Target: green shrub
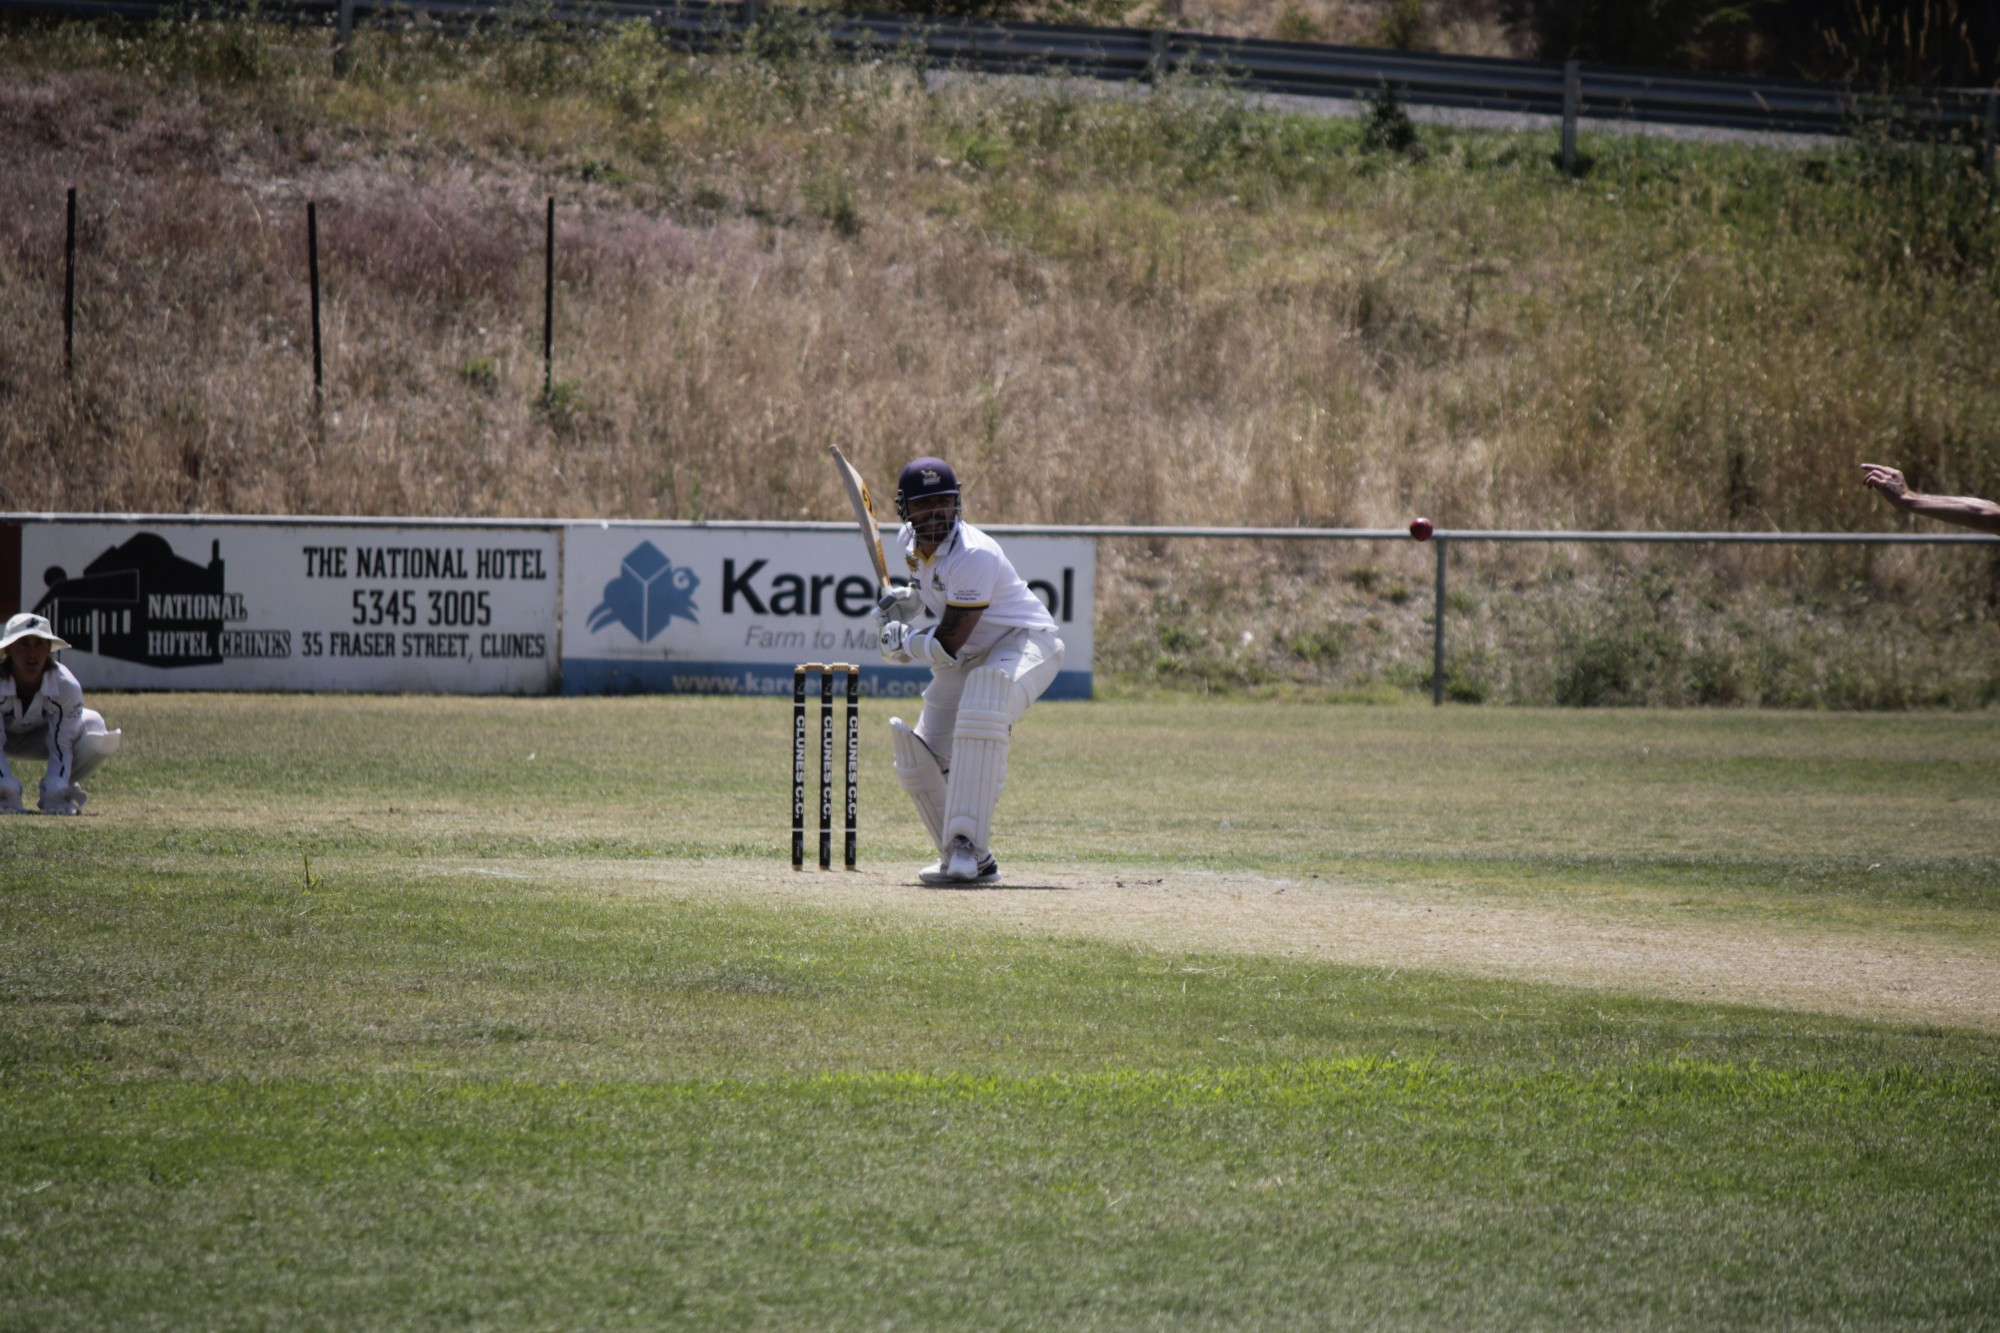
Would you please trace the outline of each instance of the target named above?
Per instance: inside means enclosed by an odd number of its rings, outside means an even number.
[[[1416,128],[1392,88],[1386,85],[1372,101],[1362,138],[1362,148],[1367,152],[1400,156],[1420,162],[1428,155]]]

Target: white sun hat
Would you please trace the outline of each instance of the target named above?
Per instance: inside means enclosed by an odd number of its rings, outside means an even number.
[[[50,641],[52,651],[69,648],[70,644],[56,635],[50,622],[46,617],[34,613],[25,612],[14,615],[5,623],[4,631],[0,631],[0,652],[17,641],[29,637],[39,637]]]

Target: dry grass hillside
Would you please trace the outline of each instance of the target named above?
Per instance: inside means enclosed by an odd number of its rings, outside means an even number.
[[[1422,5],[1405,0],[1142,0],[1116,13],[1117,21],[1135,26],[1163,26],[1215,34],[1357,45],[1420,48],[1467,55],[1532,57],[1531,43],[1519,25],[1507,21],[1497,0],[1448,0]]]
[[[324,34],[194,23],[124,31],[9,23],[0,33],[0,451],[0,509],[830,519],[842,511],[818,448],[837,440],[880,480],[912,452],[945,452],[972,478],[975,516],[996,521],[1395,526],[1424,511],[1448,527],[1884,528],[1894,521],[1854,480],[1860,458],[1902,463],[1922,485],[2000,493],[2000,266],[1993,196],[1959,155],[1868,143],[1800,155],[1611,138],[1586,140],[1590,171],[1574,183],[1550,168],[1552,136],[1397,132],[1398,124],[1256,114],[1223,89],[1183,87],[1132,99],[956,86],[941,92],[893,63],[855,70],[819,56],[808,29],[780,22],[750,52],[693,59],[662,48],[642,26],[571,42],[524,30],[468,41],[371,34],[348,78],[332,76]],[[1983,704],[1998,692],[1992,563],[1979,554],[1571,551],[1464,554],[1456,571],[1452,691],[1466,700]],[[1101,666],[1114,684],[1398,693],[1428,674],[1428,559],[1415,547],[1239,550],[1187,542],[1105,548]],[[317,201],[324,281],[325,405],[313,403],[305,249],[307,201]],[[64,189],[76,185],[81,217],[74,381],[61,375]],[[554,385],[542,392],[541,220],[553,196],[558,222]]]

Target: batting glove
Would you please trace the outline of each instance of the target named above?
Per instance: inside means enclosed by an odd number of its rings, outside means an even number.
[[[896,664],[909,664],[913,659],[906,645],[913,631],[910,626],[902,622],[891,620],[882,626],[878,635],[878,643],[881,655],[885,661]]]
[[[878,600],[876,617],[878,626],[883,626],[891,622],[902,622],[906,624],[916,620],[923,607],[914,587],[910,585],[892,585],[885,589]]]

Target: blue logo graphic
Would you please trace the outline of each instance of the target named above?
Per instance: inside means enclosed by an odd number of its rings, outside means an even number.
[[[590,612],[586,625],[592,634],[615,621],[643,642],[651,642],[676,616],[698,623],[693,595],[701,580],[689,568],[678,569],[649,541],[643,542],[621,560],[621,574],[605,586],[602,602]]]

